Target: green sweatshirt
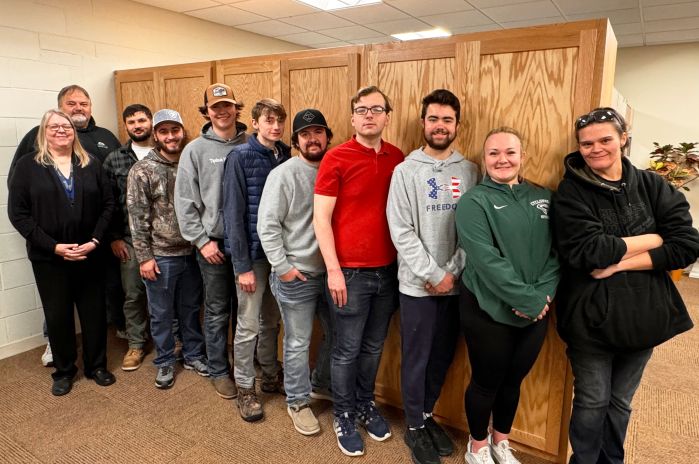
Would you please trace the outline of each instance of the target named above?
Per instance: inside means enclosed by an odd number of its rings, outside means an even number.
[[[552,247],[552,237],[548,214],[551,192],[525,181],[512,187],[496,183],[487,175],[480,184],[467,192],[459,202],[456,213],[456,225],[460,243],[467,257],[462,279],[465,285],[476,297],[480,305],[495,321],[515,326],[525,326],[533,322],[513,314],[513,308],[533,318],[538,316],[547,303],[546,297],[554,297],[559,278],[559,266],[556,254]]]

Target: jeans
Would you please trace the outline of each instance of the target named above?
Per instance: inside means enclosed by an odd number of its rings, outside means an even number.
[[[238,311],[237,324],[234,341],[234,376],[237,386],[244,388],[253,388],[255,384],[254,354],[257,344],[257,358],[265,377],[276,379],[279,369],[277,358],[277,339],[279,332],[280,313],[269,287],[269,279],[271,268],[266,259],[253,262],[253,270],[256,280],[256,289],[254,293],[249,293],[242,291],[238,283],[239,276],[236,274],[236,285],[238,300]]]
[[[458,295],[415,297],[399,293],[400,304],[401,360],[401,390],[407,425],[411,427],[418,428],[424,425],[423,413],[431,413],[440,394],[447,373],[453,359],[459,332]]]
[[[147,314],[147,301],[145,285],[140,275],[140,267],[132,245],[126,242],[126,246],[130,257],[127,261],[120,264],[121,278],[122,286],[124,290],[124,300],[123,311],[125,319],[125,327],[129,348],[136,349],[143,349],[146,340]]]
[[[317,349],[315,367],[311,375],[311,384],[313,388],[331,390],[331,355],[333,344],[333,336],[334,330],[325,292],[324,286],[322,296],[324,303],[317,306],[316,315],[323,331],[323,337],[321,342]]]
[[[320,307],[324,306],[327,313],[327,302],[325,296],[324,273],[311,274],[305,273],[306,281],[295,279],[289,282],[282,282],[274,271],[270,276],[270,287],[279,307],[284,326],[284,338],[283,342],[284,360],[284,387],[286,392],[288,404],[308,404],[310,400],[311,386],[309,360],[309,350],[316,311],[321,311]]]
[[[624,464],[624,451],[623,446],[631,411],[632,398],[639,385],[644,369],[652,354],[652,349],[623,354],[605,353],[585,353],[569,348],[568,353],[574,376],[574,395],[569,437],[573,453],[570,459],[569,464]]]
[[[199,320],[199,310],[202,299],[202,281],[194,254],[184,256],[156,256],[155,259],[160,271],[155,281],[144,280],[149,304],[151,333],[157,354],[154,363],[157,367],[174,365],[176,361],[174,352],[175,344],[175,338],[173,332],[173,319],[177,317],[183,344],[182,351],[185,361],[204,360],[204,341]]]
[[[228,353],[228,330],[231,320],[235,321],[235,313],[237,306],[237,302],[233,285],[234,275],[230,256],[225,256],[225,264],[209,264],[198,250],[196,255],[204,285],[204,331],[206,347],[208,358],[208,368],[210,377],[215,379],[221,377],[228,376],[230,368]],[[219,249],[223,252],[223,240],[218,241]]]
[[[383,348],[384,341],[388,331],[390,320],[398,305],[397,296],[398,292],[397,269],[395,265],[378,268],[342,268],[347,290],[347,304],[340,309],[333,303],[326,285],[327,298],[335,328],[334,338],[335,342],[332,353],[331,376],[335,416],[346,413],[355,414],[357,406],[374,400],[374,386]]]

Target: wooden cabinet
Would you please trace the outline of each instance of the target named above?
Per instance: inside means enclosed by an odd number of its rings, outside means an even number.
[[[462,102],[461,123],[455,146],[468,158],[479,163],[482,141],[490,129],[504,125],[511,126],[522,132],[526,142],[525,177],[555,189],[563,173],[562,158],[575,147],[573,128],[574,118],[592,108],[610,103],[617,42],[606,19],[572,23],[462,35],[442,39],[318,50],[225,60],[212,63],[116,72],[118,107],[138,101],[153,105],[154,110],[166,103],[178,110],[200,106],[208,69],[215,68],[215,79],[231,85],[237,98],[248,106],[241,119],[249,125],[249,108],[263,96],[281,100],[288,111],[287,142],[294,113],[306,107],[315,107],[323,112],[335,134],[334,144],[343,142],[352,135],[349,100],[360,86],[377,85],[390,97],[394,108],[384,138],[400,147],[406,154],[424,143],[419,119],[422,96],[437,88],[451,89]],[[567,450],[567,428],[570,412],[572,377],[563,344],[556,334],[552,317],[545,343],[537,362],[523,385],[519,409],[511,438],[529,451],[552,461],[565,462]],[[461,341],[435,414],[440,420],[462,430],[467,429],[462,396],[471,376],[465,345]],[[400,407],[400,342],[397,312],[386,341],[376,391],[380,400]],[[193,114],[185,113],[185,118],[196,118]]]
[[[208,62],[168,66],[135,70],[115,71],[115,83],[118,115],[119,139],[125,142],[128,138],[123,123],[122,112],[125,107],[131,104],[140,103],[150,108],[153,113],[160,109],[169,108],[178,111],[182,116],[186,130],[190,139],[197,137],[205,120],[198,109],[203,103],[203,97],[206,89],[211,83],[213,64]]]

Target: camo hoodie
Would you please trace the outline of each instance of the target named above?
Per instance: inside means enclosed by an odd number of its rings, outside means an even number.
[[[129,173],[127,185],[127,205],[134,249],[139,263],[143,263],[157,256],[182,256],[190,254],[192,250],[191,244],[183,238],[180,232],[174,206],[174,192],[178,163],[169,161],[160,155],[156,150],[152,150],[144,159],[135,163]]]

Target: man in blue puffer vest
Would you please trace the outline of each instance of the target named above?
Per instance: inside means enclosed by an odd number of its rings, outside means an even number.
[[[242,418],[250,423],[263,417],[262,405],[255,393],[255,380],[254,353],[257,344],[258,359],[263,372],[261,391],[284,393],[282,379],[277,361],[277,338],[279,330],[280,313],[269,288],[268,281],[271,270],[257,233],[257,221],[258,207],[265,182],[271,170],[290,158],[290,147],[282,142],[286,112],[280,103],[271,99],[262,99],[252,109],[252,125],[256,132],[244,144],[234,147],[227,157],[224,170],[223,184],[225,239],[226,253],[230,252],[234,270],[238,300],[238,316],[233,348],[234,356],[234,375],[238,391],[238,406]]]

